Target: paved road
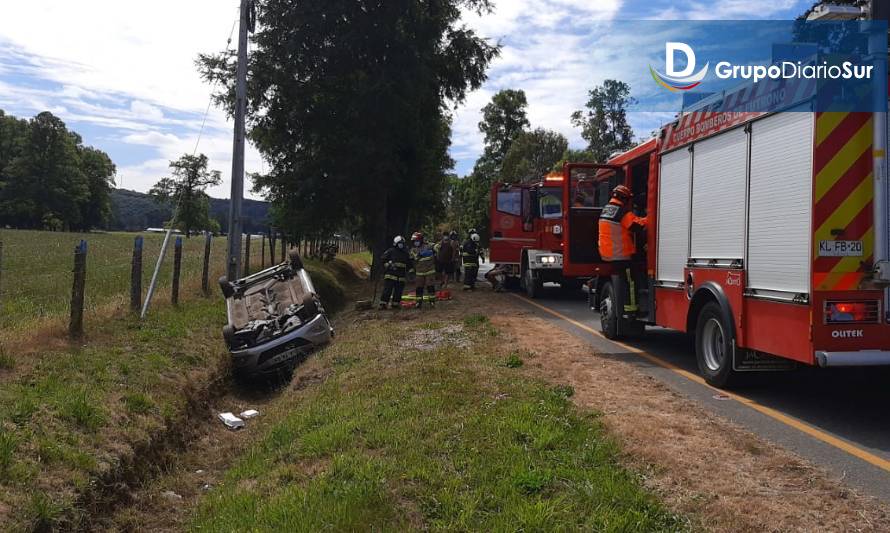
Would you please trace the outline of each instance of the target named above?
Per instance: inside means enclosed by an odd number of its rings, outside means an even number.
[[[542,297],[531,303],[524,296],[520,299],[530,310],[561,328],[586,338],[599,354],[628,360],[683,394],[698,401],[713,411],[790,450],[829,470],[836,478],[890,503],[890,369],[858,369],[826,370],[809,368],[792,372],[760,374],[752,383],[732,392],[729,398],[699,381],[693,346],[685,335],[661,328],[649,328],[645,339],[628,342],[627,346],[613,343],[592,331],[599,329],[599,317],[587,308],[586,294],[565,295],[558,287],[547,285]],[[633,349],[639,349],[646,353],[635,353]]]

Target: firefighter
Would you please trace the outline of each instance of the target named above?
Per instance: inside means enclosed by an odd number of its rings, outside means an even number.
[[[453,252],[453,265],[454,270],[453,275],[453,281],[457,282],[460,281],[460,277],[462,261],[461,254],[461,244],[459,239],[459,235],[457,231],[452,230],[449,235]]]
[[[408,271],[412,268],[413,262],[406,245],[405,240],[402,236],[396,236],[393,241],[393,245],[383,253],[382,258],[385,267],[384,284],[379,305],[379,309],[386,309],[392,299],[392,308],[399,309]]]
[[[475,290],[475,286],[478,275],[480,261],[484,261],[479,243],[480,241],[480,236],[475,230],[471,230],[468,238],[464,243],[462,249],[462,258],[464,270],[464,281],[463,290]]]
[[[436,274],[435,265],[435,252],[431,246],[425,242],[423,233],[418,231],[413,234],[411,239],[412,243],[411,256],[414,264],[414,268],[416,276],[415,294],[417,301],[417,307],[422,307],[425,290],[432,297],[431,304],[435,303],[435,278]]]
[[[452,246],[449,232],[444,232],[441,241],[434,246],[435,255],[436,271],[440,285],[443,290],[447,287],[450,279],[454,271],[454,250]]]
[[[643,231],[648,226],[648,217],[639,217],[633,211],[631,204],[632,194],[629,188],[624,185],[618,185],[613,189],[612,196],[609,202],[603,209],[599,219],[598,226],[599,237],[598,246],[601,258],[605,261],[616,263],[625,275],[629,284],[630,302],[624,305],[625,312],[634,312],[638,311],[634,278],[631,266],[631,260],[636,252],[635,237],[634,233]]]
[[[484,277],[491,285],[495,293],[496,292],[503,292],[504,290],[508,272],[504,266],[500,265],[496,265],[491,270],[486,273]]]

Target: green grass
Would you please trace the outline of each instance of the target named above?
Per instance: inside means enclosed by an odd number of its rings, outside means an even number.
[[[670,513],[642,489],[636,477],[618,465],[618,449],[594,416],[580,413],[568,401],[568,387],[550,387],[501,366],[496,339],[485,328],[489,322],[478,316],[469,318],[472,351],[444,344],[433,351],[392,350],[389,340],[405,334],[404,320],[366,320],[338,337],[338,341],[318,356],[334,375],[303,397],[297,406],[291,401],[266,415],[277,420],[225,475],[225,482],[203,499],[190,529],[197,531],[438,530],[514,531],[584,530],[597,531],[671,531],[689,529],[685,520]],[[427,322],[406,327],[432,328]]]
[[[28,355],[27,362],[0,374],[0,395],[0,522],[4,522],[3,509],[12,509],[16,526],[52,525],[79,513],[73,506],[78,491],[85,489],[96,476],[115,466],[119,453],[169,429],[176,432],[170,421],[179,419],[188,405],[185,392],[222,375],[229,360],[219,331],[225,320],[225,306],[221,296],[206,299],[198,297],[183,302],[178,308],[159,306],[143,322],[132,316],[93,321],[90,342]],[[330,307],[341,306],[346,294],[332,266],[306,263],[326,304]],[[15,353],[8,348],[4,352],[12,362]]]
[[[16,359],[1,346],[0,345],[0,370],[11,370],[15,368]]]
[[[524,362],[518,353],[514,351],[510,353],[502,363],[501,362],[502,366],[509,368],[519,368],[523,366]]]
[[[220,369],[227,356],[218,331],[225,314],[222,298],[198,299],[187,302],[177,309],[168,307],[159,310],[142,323],[131,317],[103,322],[94,326],[98,341],[69,349],[57,349],[34,356],[33,368],[25,368],[0,386],[0,447],[0,467],[7,475],[0,474],[0,508],[14,509],[17,524],[48,523],[71,511],[76,491],[87,486],[92,478],[115,464],[115,455],[165,428],[164,416],[152,416],[153,410],[177,416],[187,406],[183,393],[190,378],[209,380]],[[151,398],[142,392],[151,390]]]
[[[70,306],[74,247],[84,238],[88,241],[86,289],[86,306],[87,314],[108,303],[127,303],[129,296],[131,262],[135,233],[62,233],[38,231],[0,229],[0,240],[3,244],[2,275],[0,282],[0,331],[16,331],[33,327],[32,320],[66,315]],[[182,284],[200,284],[203,260],[204,237],[194,237],[187,239],[183,238]],[[142,234],[145,239],[143,257],[143,292],[147,289],[163,240],[163,234]],[[217,294],[216,279],[224,273],[226,237],[214,237],[211,255],[211,289]],[[173,265],[173,243],[172,240],[159,275],[159,288],[170,287]],[[251,249],[251,262],[254,272],[259,268],[262,251],[259,239],[254,239]],[[266,265],[270,261],[266,249]]]
[[[144,414],[149,412],[154,406],[154,404],[149,397],[142,393],[134,392],[125,395],[122,400],[128,412],[136,414]]]

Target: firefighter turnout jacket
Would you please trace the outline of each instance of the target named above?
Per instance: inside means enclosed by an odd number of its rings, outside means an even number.
[[[598,245],[601,258],[605,261],[629,261],[636,252],[633,230],[637,228],[644,229],[648,223],[648,218],[636,216],[619,198],[613,198],[603,209],[598,222]]]
[[[408,251],[395,247],[391,247],[383,253],[382,258],[385,268],[384,279],[389,279],[399,282],[405,282],[407,277],[407,272],[413,268],[413,261]]]
[[[462,258],[464,267],[478,267],[480,262],[481,254],[481,249],[478,243],[468,238],[464,243],[462,249]]]
[[[418,247],[413,247],[411,251],[411,256],[413,260],[415,273],[419,277],[435,275],[435,251],[430,245],[424,242]]]

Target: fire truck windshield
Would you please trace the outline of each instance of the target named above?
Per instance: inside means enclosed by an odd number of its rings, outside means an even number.
[[[539,209],[540,217],[544,219],[556,219],[562,217],[562,190],[558,187],[542,187],[538,193]]]

